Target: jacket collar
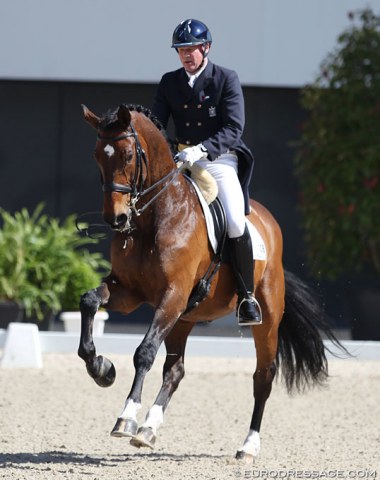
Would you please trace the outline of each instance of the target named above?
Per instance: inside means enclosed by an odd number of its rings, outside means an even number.
[[[206,67],[196,81],[192,89],[188,84],[189,79],[184,68],[180,68],[180,87],[183,94],[189,99],[190,99],[196,96],[198,100],[200,92],[206,88],[212,80],[213,64],[209,59]]]
[[[209,59],[205,69],[196,81],[192,90],[193,90],[193,95],[199,98],[199,96],[200,92],[206,88],[212,80],[213,65],[211,61]]]

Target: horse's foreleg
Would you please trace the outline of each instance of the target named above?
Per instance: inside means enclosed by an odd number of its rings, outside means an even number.
[[[115,379],[116,374],[115,369],[111,361],[101,355],[97,357],[95,346],[93,340],[93,326],[94,318],[99,306],[107,304],[110,294],[108,287],[106,283],[102,283],[98,288],[91,290],[83,295],[80,300],[81,320],[81,331],[80,342],[78,350],[78,355],[85,361],[88,373],[95,381],[99,386],[106,387],[112,385]]]
[[[152,333],[152,325],[140,345],[135,352],[134,357],[135,376],[131,390],[126,400],[124,409],[119,416],[113,429],[110,436],[119,437],[134,437],[137,433],[138,427],[137,414],[141,407],[141,399],[144,380],[146,375],[152,366],[162,340]]]
[[[174,327],[166,339],[165,343],[167,354],[163,369],[163,383],[154,404],[149,411],[146,416],[145,422],[141,425],[136,436],[131,440],[131,444],[137,447],[143,446],[153,448],[156,440],[157,431],[163,422],[164,414],[172,396],[177,389],[179,384],[185,375],[184,362],[184,357],[187,339],[194,325],[193,323],[183,321],[179,320]]]
[[[161,307],[157,309],[151,325],[142,342],[136,350],[134,358],[135,375],[131,390],[127,398],[124,409],[118,419],[111,433],[112,436],[121,436],[134,437],[137,432],[137,413],[141,406],[141,402],[142,390],[145,377],[151,368],[156,357],[159,347],[170,331],[180,315],[182,310],[177,306],[181,302],[172,299],[175,292],[171,291],[171,297],[166,298]]]

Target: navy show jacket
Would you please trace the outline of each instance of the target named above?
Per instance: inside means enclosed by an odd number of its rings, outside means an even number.
[[[243,91],[238,77],[235,71],[213,64],[209,59],[205,69],[200,75],[192,88],[188,84],[189,78],[183,68],[164,74],[159,84],[152,109],[153,114],[158,118],[166,129],[170,116],[172,116],[175,128],[176,142],[186,145],[195,145],[202,143],[208,152],[208,157],[211,161],[229,150],[234,150],[238,156],[238,174],[245,198],[246,215],[249,211],[249,188],[254,162],[253,155],[242,139],[245,120]]]

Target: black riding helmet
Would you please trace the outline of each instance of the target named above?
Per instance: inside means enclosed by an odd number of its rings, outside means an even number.
[[[212,40],[211,34],[207,26],[202,22],[198,20],[194,19],[188,19],[181,22],[175,29],[173,33],[172,40],[172,48],[187,47],[189,46],[211,44]]]

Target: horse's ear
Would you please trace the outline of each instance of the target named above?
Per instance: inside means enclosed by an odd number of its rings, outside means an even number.
[[[85,119],[94,129],[98,130],[100,122],[100,119],[84,105],[82,103],[81,107],[82,105],[83,114]]]
[[[120,105],[117,112],[117,116],[118,120],[124,128],[128,128],[130,124],[131,120],[131,115],[130,111],[126,105],[122,104],[123,105]]]

